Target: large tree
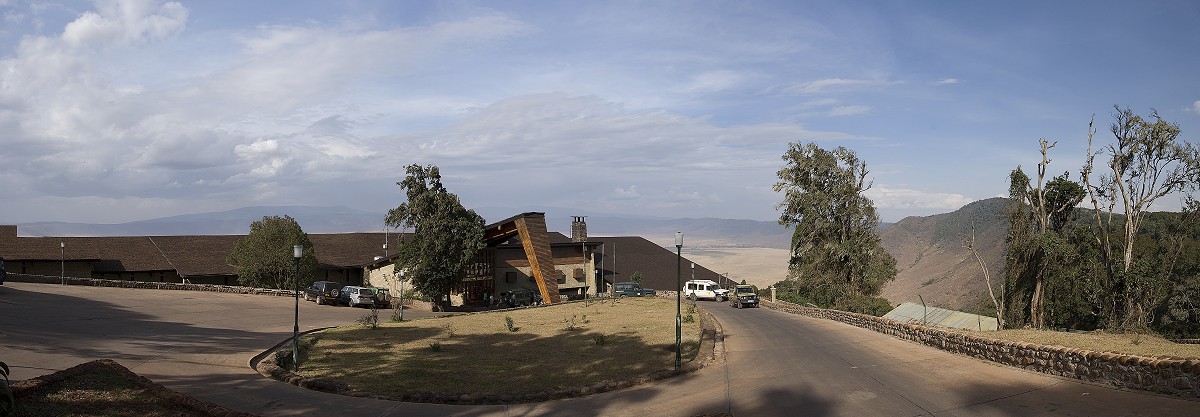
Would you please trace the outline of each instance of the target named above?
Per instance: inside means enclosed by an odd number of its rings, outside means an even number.
[[[878,295],[883,285],[896,277],[895,259],[881,246],[877,230],[879,219],[871,200],[863,194],[871,185],[866,181],[867,167],[853,152],[842,147],[829,151],[811,143],[804,145],[793,143],[782,157],[786,165],[777,173],[780,181],[775,184],[774,191],[783,193],[783,201],[776,207],[782,209],[780,224],[794,228],[789,266],[789,279],[797,282],[794,287],[819,304],[848,309],[864,305],[864,300]]]
[[[1048,280],[1061,277],[1056,272],[1071,251],[1062,237],[1062,233],[1076,205],[1082,200],[1084,193],[1083,187],[1070,179],[1067,173],[1047,181],[1047,169],[1052,160],[1048,152],[1057,145],[1041,138],[1040,143],[1042,159],[1038,164],[1036,182],[1032,181],[1019,166],[1010,173],[1009,235],[1006,244],[1006,278],[1005,293],[1010,294],[1011,300],[1027,308],[1027,315],[1013,316],[1015,322],[1026,322],[1038,328],[1045,326],[1046,284]]]
[[[1120,321],[1109,324],[1125,328],[1140,328],[1148,326],[1152,305],[1160,301],[1164,274],[1149,273],[1143,268],[1136,268],[1134,257],[1138,233],[1147,212],[1157,200],[1174,193],[1195,191],[1197,184],[1197,174],[1200,170],[1196,149],[1192,144],[1178,140],[1179,125],[1163,120],[1155,110],[1151,114],[1152,121],[1115,106],[1114,121],[1109,127],[1116,141],[1093,151],[1092,141],[1095,130],[1089,125],[1087,160],[1081,171],[1093,208],[1097,243],[1101,246],[1102,259],[1109,281],[1113,283],[1114,298],[1119,304],[1113,305],[1111,319]],[[1108,156],[1105,172],[1094,185],[1091,180],[1095,157],[1103,153]],[[1114,233],[1122,251],[1119,262],[1113,252]],[[1113,216],[1118,209],[1122,217]]]
[[[398,183],[406,194],[407,200],[388,212],[386,222],[389,226],[413,229],[413,234],[400,245],[395,266],[396,272],[405,271],[415,290],[437,300],[440,307],[448,307],[448,295],[453,288],[462,282],[467,265],[472,262],[477,252],[483,248],[484,220],[473,210],[466,209],[455,194],[448,192],[442,184],[439,167],[414,165],[406,167],[406,178]]]
[[[227,262],[234,267],[241,285],[266,288],[291,289],[297,273],[294,258],[293,247],[298,244],[303,246],[304,250],[300,263],[300,278],[299,287],[304,288],[311,284],[317,264],[312,244],[300,226],[292,217],[267,216],[250,224],[250,233],[244,238],[238,241],[227,258]]]

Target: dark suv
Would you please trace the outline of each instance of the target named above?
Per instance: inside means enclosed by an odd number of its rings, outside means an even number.
[[[333,305],[337,304],[339,296],[339,291],[343,286],[343,284],[330,281],[317,281],[305,290],[305,301],[315,301],[319,304],[329,304]]]
[[[509,307],[513,307],[535,305],[542,302],[542,298],[540,292],[525,288],[518,288],[500,294],[501,302]]]
[[[643,288],[639,283],[631,282],[622,282],[614,284],[614,297],[623,297],[628,296],[632,297],[655,296],[655,289]]]

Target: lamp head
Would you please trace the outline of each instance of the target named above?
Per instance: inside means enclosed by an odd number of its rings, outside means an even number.
[[[303,255],[303,251],[304,249],[302,245],[294,245],[293,250],[293,256],[298,259],[302,257]]]
[[[677,247],[682,247],[683,243],[683,232],[679,231],[675,233],[675,243]]]

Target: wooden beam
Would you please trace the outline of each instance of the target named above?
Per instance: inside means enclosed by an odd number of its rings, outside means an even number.
[[[524,216],[515,219],[516,228],[521,239],[523,248],[529,261],[535,280],[538,285],[543,301],[548,304],[553,304],[561,301],[558,289],[556,271],[554,267],[554,260],[549,241],[544,215],[540,213]]]

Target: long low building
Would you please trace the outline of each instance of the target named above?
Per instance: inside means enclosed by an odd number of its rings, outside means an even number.
[[[524,213],[488,226],[487,247],[479,253],[456,294],[463,304],[481,304],[505,291],[526,288],[543,292],[544,298],[558,299],[608,292],[612,283],[629,281],[635,273],[642,273],[644,286],[670,292],[676,287],[676,253],[640,237],[588,237],[583,217],[576,217],[571,238],[556,232],[545,232],[543,213]],[[77,277],[152,282],[187,282],[201,284],[238,285],[237,271],[225,261],[233,247],[244,235],[78,237],[21,237],[15,225],[0,225],[0,258],[9,274]],[[340,282],[349,285],[365,284],[395,288],[398,284],[392,263],[395,248],[403,244],[406,233],[333,233],[329,234],[309,234],[318,263],[316,279]],[[697,264],[693,273],[696,279],[719,280],[719,274]],[[683,260],[683,281],[693,277],[690,261]],[[520,226],[527,223],[542,229],[519,233]],[[546,247],[538,252],[536,244],[527,245],[526,240],[541,242]]]

